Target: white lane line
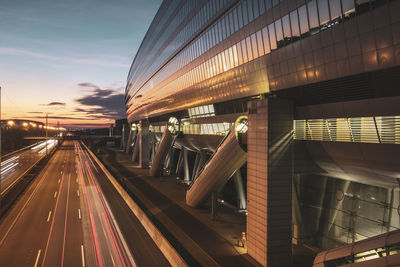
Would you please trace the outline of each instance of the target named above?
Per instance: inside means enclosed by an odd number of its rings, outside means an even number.
[[[50,209],[48,216],[47,221],[48,222],[49,222],[52,212]]]
[[[55,191],[54,196],[55,199],[57,195],[57,191]]]
[[[81,245],[81,249],[82,261],[82,266],[85,267],[85,260],[84,249],[83,245]],[[36,265],[34,266],[36,267]]]
[[[41,249],[39,249],[36,259],[34,267],[37,267],[39,260],[41,252]]]
[[[79,189],[77,191],[77,196],[79,197],[80,196]]]
[[[78,212],[79,219],[81,219],[81,211],[79,207]]]

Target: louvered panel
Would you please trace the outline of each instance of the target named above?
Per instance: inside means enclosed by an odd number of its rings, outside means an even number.
[[[330,141],[347,142],[370,143],[400,144],[400,116],[382,116],[378,117],[365,117],[343,118],[318,119],[302,120],[294,120],[294,138],[298,140]]]

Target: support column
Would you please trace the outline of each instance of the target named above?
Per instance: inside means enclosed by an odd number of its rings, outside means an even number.
[[[150,144],[151,138],[151,134],[149,130],[149,122],[145,120],[140,121],[140,131],[139,152],[139,164],[141,168],[148,168],[149,166],[150,160],[151,142]]]
[[[247,209],[248,213],[247,220],[247,244],[248,254],[264,266],[291,266],[292,252],[292,194],[293,158],[292,144],[293,140],[293,106],[290,100],[278,99],[264,99],[250,102],[248,106],[248,128],[247,185]]]
[[[132,155],[132,160],[133,162],[137,162],[139,157],[139,152],[141,137],[141,132],[139,129],[137,133],[136,135],[137,135],[135,139],[134,144]]]
[[[240,211],[246,210],[246,198],[244,190],[242,176],[240,172],[240,169],[238,169],[234,174],[233,176],[236,189],[237,196],[238,200],[238,207]]]
[[[134,133],[131,128],[129,131],[129,134],[125,149],[125,153],[129,154],[130,148],[131,146]]]
[[[190,182],[189,164],[188,159],[188,151],[184,146],[183,148],[183,161],[184,175],[184,179],[183,181],[187,184],[191,183]]]
[[[155,154],[153,152],[153,158],[152,165],[150,169],[150,176],[160,176],[162,173],[163,166],[167,156],[171,149],[173,145],[175,138],[166,125],[166,126]]]

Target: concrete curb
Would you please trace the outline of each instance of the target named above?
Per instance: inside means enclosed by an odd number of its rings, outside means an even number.
[[[168,261],[172,266],[182,267],[188,265],[179,254],[175,249],[168,241],[151,221],[143,211],[132,199],[129,195],[111,174],[94,154],[86,145],[82,143],[85,147],[92,157],[100,167],[107,177],[132,211],[141,223],[147,232],[159,248]]]

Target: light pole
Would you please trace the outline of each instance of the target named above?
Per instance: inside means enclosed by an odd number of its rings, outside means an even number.
[[[46,112],[46,158],[48,154],[47,148],[48,140],[48,115]]]

